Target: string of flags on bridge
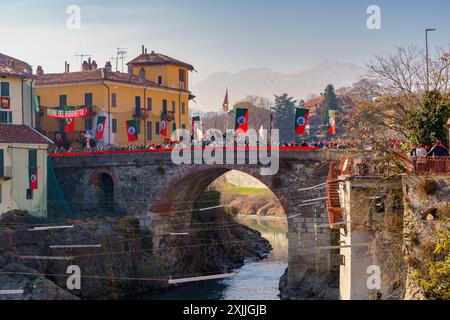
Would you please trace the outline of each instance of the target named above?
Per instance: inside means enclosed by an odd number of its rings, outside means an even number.
[[[297,135],[303,135],[308,131],[310,111],[305,108],[295,108],[294,130]],[[249,109],[245,108],[235,108],[235,131],[246,133],[249,127]],[[135,120],[129,120],[125,122],[128,142],[138,141],[138,122]],[[203,140],[203,131],[200,116],[193,116],[191,125],[192,134],[199,140]],[[64,120],[64,132],[69,133],[74,132],[74,128],[75,118],[84,116],[84,113],[79,113],[68,116],[58,116]],[[165,140],[168,138],[168,122],[173,120],[173,116],[168,115],[166,111],[161,114],[161,120],[159,132]],[[105,131],[107,116],[98,116],[97,121],[95,139],[100,141],[103,137]],[[328,115],[327,134],[332,135],[336,135],[336,110],[328,110]],[[224,112],[228,112],[228,89],[224,99],[223,108]],[[275,119],[271,111],[269,129],[272,130],[275,128]],[[61,142],[63,135],[59,132],[55,132],[55,139],[57,143]],[[83,108],[79,110],[84,110],[87,108]],[[260,129],[262,132],[263,125]]]

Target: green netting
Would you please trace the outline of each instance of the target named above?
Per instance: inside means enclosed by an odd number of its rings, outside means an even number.
[[[62,220],[73,217],[73,211],[66,199],[63,191],[60,186],[54,170],[52,159],[48,156],[47,163],[47,167],[48,175],[47,177],[48,181],[47,186],[48,208],[48,215],[49,219],[56,220]]]

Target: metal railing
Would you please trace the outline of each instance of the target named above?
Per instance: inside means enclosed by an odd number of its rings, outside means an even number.
[[[418,175],[450,175],[450,157],[446,156],[440,157],[417,157],[411,158],[411,164],[409,168],[410,172],[412,172]]]

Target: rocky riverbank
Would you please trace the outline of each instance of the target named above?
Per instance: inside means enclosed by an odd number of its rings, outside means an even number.
[[[31,226],[50,222],[37,219],[23,212],[10,212],[0,216],[0,289],[24,289],[24,295],[2,295],[1,299],[117,299],[146,292],[155,292],[168,288],[168,278],[173,278],[230,271],[243,265],[245,259],[263,259],[271,249],[269,242],[261,237],[259,233],[237,223],[221,210],[205,216],[193,217],[192,226],[193,232],[183,239],[161,241],[158,247],[153,244],[155,236],[150,228],[143,228],[139,220],[131,217],[118,219],[108,218],[86,220],[75,225],[74,229],[66,229],[28,232]],[[81,290],[68,290],[66,282],[69,276],[66,269],[71,265],[79,266],[81,271]],[[49,247],[56,244],[101,244],[101,248],[53,249]],[[53,256],[66,257],[66,260],[28,259],[23,256]],[[210,228],[198,228],[199,223],[209,223]]]

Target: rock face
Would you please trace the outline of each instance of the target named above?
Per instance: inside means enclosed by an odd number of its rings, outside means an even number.
[[[403,250],[406,262],[408,266],[407,278],[404,299],[409,300],[420,300],[433,298],[442,299],[438,296],[432,297],[428,297],[422,286],[418,282],[418,277],[427,282],[431,282],[428,277],[429,269],[429,264],[433,262],[435,258],[433,252],[439,240],[439,235],[449,236],[450,228],[450,177],[437,176],[427,177],[405,176],[403,180],[404,204],[404,226],[403,230],[404,242],[404,246]],[[450,283],[450,277],[447,273],[446,279],[441,279],[440,282]],[[446,283],[441,285],[445,287]]]
[[[163,236],[157,246],[154,242],[155,236],[151,223],[131,217],[94,219],[84,221],[73,228],[31,232],[26,230],[33,224],[49,223],[19,212],[11,212],[0,216],[0,289],[24,289],[24,296],[3,296],[10,299],[113,299],[167,288],[169,277],[190,276],[227,270],[242,266],[246,258],[262,259],[271,249],[270,244],[256,232],[233,222],[230,217],[223,217],[223,212],[208,216],[209,221],[202,220],[192,221],[193,224],[210,222],[222,226],[195,232],[181,240],[171,240],[171,236]],[[67,290],[66,282],[70,274],[66,270],[71,265],[79,266],[81,273],[81,290]],[[51,244],[101,244],[101,248],[50,249]],[[19,256],[57,256],[68,257],[67,261],[24,259]],[[208,245],[199,246],[199,239]]]
[[[338,283],[339,274],[335,272],[321,272],[317,273],[313,270],[308,270],[305,274],[298,289],[292,290],[287,289],[287,268],[285,274],[281,277],[279,285],[280,295],[282,299],[287,300],[339,300],[339,288],[337,287]]]

